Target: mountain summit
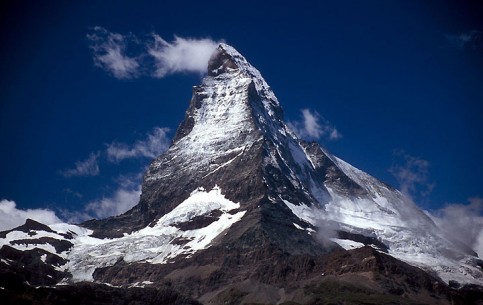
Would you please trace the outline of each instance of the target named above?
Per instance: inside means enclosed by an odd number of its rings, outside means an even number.
[[[353,291],[370,291],[378,296],[388,293],[396,298],[404,296],[413,300],[423,297],[433,303],[431,293],[443,298],[451,293],[445,282],[482,284],[481,262],[472,250],[448,241],[430,218],[399,191],[383,183],[334,156],[315,142],[309,143],[298,139],[285,123],[282,109],[276,97],[259,72],[235,48],[221,43],[209,60],[207,75],[199,86],[195,86],[189,106],[169,149],[151,163],[144,177],[140,203],[124,214],[106,219],[89,221],[79,226],[59,224],[35,232],[18,230],[3,233],[0,245],[11,251],[34,251],[39,257],[58,257],[60,261],[53,268],[57,278],[65,282],[96,281],[124,287],[138,283],[154,286],[169,283],[182,292],[203,302],[220,303],[236,299],[241,302],[278,303],[303,299],[300,304],[310,302],[310,297],[328,289],[320,283],[327,283]],[[61,241],[64,247],[62,252],[53,244]],[[367,280],[370,284],[360,286],[361,279]]]

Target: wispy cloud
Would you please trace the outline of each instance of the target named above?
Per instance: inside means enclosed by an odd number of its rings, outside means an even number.
[[[140,57],[131,57],[127,55],[127,46],[133,41],[132,37],[110,32],[104,28],[97,26],[93,28],[93,33],[86,35],[90,42],[90,46],[93,51],[93,57],[95,65],[107,71],[117,78],[124,79],[134,78],[140,75]]]
[[[130,158],[138,158],[142,157],[149,158],[154,158],[158,156],[168,148],[170,143],[170,139],[168,136],[169,128],[163,128],[155,127],[152,132],[148,134],[146,139],[137,141],[134,145],[129,145],[115,142],[108,145],[106,151],[108,160],[112,162],[118,162]]]
[[[209,39],[188,39],[175,36],[175,40],[170,43],[153,33],[154,43],[149,47],[148,52],[155,60],[156,69],[154,73],[155,77],[164,77],[165,75],[182,72],[193,72],[202,74],[206,72],[209,59],[219,43]]]
[[[342,138],[342,134],[332,125],[318,113],[316,111],[312,111],[308,109],[302,109],[301,112],[302,115],[300,120],[296,121],[288,122],[288,126],[292,129],[299,138],[314,140],[318,140],[323,137],[332,140],[336,140]]]
[[[83,176],[97,176],[100,172],[99,168],[98,161],[100,155],[100,151],[95,153],[91,153],[87,159],[81,161],[77,161],[74,168],[68,169],[61,172],[64,177]]]
[[[88,201],[81,210],[61,210],[59,213],[63,219],[69,223],[80,223],[90,219],[101,219],[122,214],[136,205],[140,201],[142,173],[133,175],[121,176],[117,179],[115,190],[106,195],[99,198]]]
[[[106,151],[101,151],[91,154],[87,160],[76,162],[75,168],[61,172],[65,177],[99,174],[99,161],[117,163],[123,160],[131,158],[154,158],[158,156],[168,148],[171,141],[168,135],[170,130],[166,128],[155,127],[144,139],[137,141],[131,145],[116,142],[107,145]],[[70,223],[79,223],[92,218],[103,218],[118,215],[128,210],[138,203],[141,190],[141,181],[145,168],[135,175],[122,176],[116,180],[116,189],[108,194],[100,198],[88,201],[82,209],[74,211],[70,210],[60,210],[61,217]],[[66,189],[65,192],[75,196],[78,200],[83,198],[83,196],[70,189]]]
[[[465,32],[458,34],[447,34],[446,37],[449,42],[453,45],[459,48],[469,48],[477,50],[481,50],[483,47],[483,32],[478,30],[473,30]]]
[[[461,242],[469,246],[478,253],[479,257],[483,257],[483,219],[482,215],[483,211],[483,198],[478,197],[468,199],[468,204],[463,204],[459,203],[453,204],[448,204],[440,210],[434,211],[430,214],[432,219],[445,234],[446,237],[451,240]]]
[[[117,216],[127,211],[136,205],[139,201],[141,193],[141,185],[139,181],[134,181],[127,178],[123,178],[123,181],[115,191],[109,196],[94,200],[88,203],[85,208],[85,212],[90,215],[94,216],[94,218],[102,219],[111,216]]]
[[[399,184],[399,189],[406,195],[415,201],[424,200],[432,191],[435,185],[435,184],[429,181],[429,169],[430,165],[428,161],[421,158],[412,156],[408,154],[403,150],[394,150],[394,161],[389,171],[396,179]]]
[[[121,79],[129,79],[144,76],[151,76],[160,78],[173,73],[185,73],[189,72],[202,74],[207,72],[207,62],[219,43],[211,39],[207,38],[198,39],[192,38],[184,38],[176,36],[172,42],[167,41],[155,33],[139,38],[131,34],[125,35],[111,32],[101,26],[97,26],[92,29],[92,33],[87,35],[93,53],[93,57],[95,65],[107,71],[115,77]]]
[[[56,215],[54,211],[46,209],[18,209],[14,201],[7,200],[3,199],[5,200],[0,200],[0,231],[8,230],[24,224],[27,218],[35,220],[44,224],[50,224],[62,222]]]
[[[90,154],[87,159],[75,162],[75,167],[60,171],[60,174],[65,177],[84,176],[96,176],[100,174],[100,168],[99,163],[107,158],[107,161],[117,163],[123,160],[131,158],[154,158],[158,156],[162,153],[169,147],[170,143],[169,133],[170,129],[166,128],[155,127],[152,132],[148,133],[145,139],[137,141],[132,145],[116,142],[108,144],[105,151],[98,151]]]

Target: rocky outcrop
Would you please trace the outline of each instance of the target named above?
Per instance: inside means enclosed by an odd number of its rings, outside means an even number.
[[[22,278],[13,273],[5,273],[0,269],[0,298],[3,304],[20,304],[43,305],[81,305],[85,304],[108,305],[114,304],[135,305],[141,304],[144,305],[201,305],[201,303],[180,294],[172,288],[167,286],[157,288],[143,287],[119,288],[102,284],[88,283],[80,283],[72,285],[67,285],[55,287],[35,287],[25,284]]]
[[[117,278],[124,278],[124,273],[134,276],[134,282],[143,274],[149,274],[151,280],[177,287],[181,293],[195,297],[205,304],[248,304],[257,300],[257,304],[359,304],[363,302],[370,304],[478,304],[483,294],[480,286],[467,286],[463,289],[451,289],[443,282],[420,269],[409,265],[369,247],[365,247],[349,251],[339,250],[322,255],[289,255],[268,244],[242,253],[237,253],[217,248],[210,248],[189,260],[172,265],[158,266],[153,267],[146,264],[124,265],[114,266],[97,272],[96,277],[100,280],[111,277],[109,273],[121,275]],[[117,285],[126,285],[120,280]],[[258,237],[252,236],[258,241]]]

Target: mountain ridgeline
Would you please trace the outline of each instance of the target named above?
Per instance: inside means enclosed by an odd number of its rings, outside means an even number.
[[[14,276],[18,282],[2,281],[2,291],[10,300],[41,299],[47,304],[60,304],[63,296],[75,295],[80,291],[89,291],[94,295],[114,295],[129,302],[142,289],[149,291],[144,304],[153,304],[163,298],[165,304],[328,304],[481,304],[483,275],[482,262],[470,248],[451,242],[426,214],[400,192],[334,156],[317,143],[301,141],[286,125],[280,103],[259,72],[232,46],[220,44],[209,61],[207,75],[199,86],[195,86],[189,106],[169,149],[152,162],[143,179],[140,203],[124,214],[100,220],[92,220],[79,225],[59,224],[47,226],[30,221],[23,227],[0,233],[1,278]],[[33,275],[39,266],[46,270],[46,276]],[[48,286],[38,291],[31,286]]]

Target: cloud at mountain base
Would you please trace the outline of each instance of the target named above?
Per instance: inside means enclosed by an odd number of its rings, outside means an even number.
[[[464,243],[469,246],[478,253],[479,257],[483,257],[483,199],[479,197],[472,198],[469,198],[467,204],[456,203],[452,204],[446,204],[443,208],[436,211],[432,211],[430,215],[433,220],[444,233],[448,239]]]
[[[90,202],[86,205],[85,210],[87,214],[92,215],[96,218],[100,219],[105,218],[111,216],[116,216],[121,214],[127,211],[136,205],[139,201],[141,193],[141,189],[140,185],[137,187],[132,189],[128,188],[120,188],[115,191],[112,195],[108,197],[104,197]]]
[[[44,224],[50,224],[62,222],[57,216],[54,211],[47,209],[18,209],[14,201],[4,199],[0,201],[0,231],[8,230],[16,227],[21,225],[25,223],[26,219],[31,219],[35,220]]]

